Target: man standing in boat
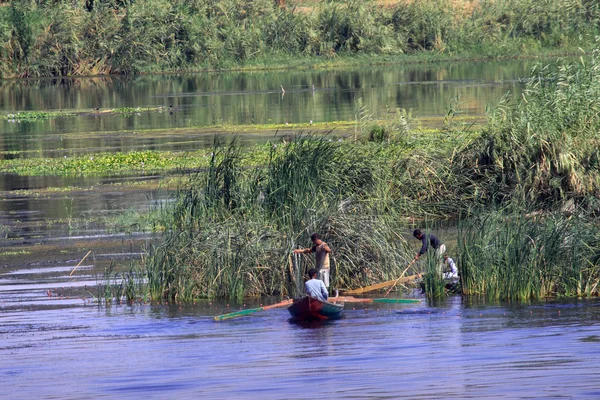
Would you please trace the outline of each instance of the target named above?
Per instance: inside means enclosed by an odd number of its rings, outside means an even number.
[[[322,241],[320,237],[316,232],[311,235],[311,240],[314,245],[310,248],[298,249],[294,250],[294,254],[305,253],[315,253],[316,269],[319,274],[319,279],[322,280],[326,288],[329,288],[329,279],[330,265],[329,254],[332,252],[330,248],[326,243]]]
[[[414,229],[413,235],[416,239],[421,240],[422,244],[420,251],[414,257],[415,261],[418,260],[421,255],[426,254],[430,245],[435,251],[435,259],[439,262],[440,266],[440,274],[443,266],[442,262],[442,258],[446,251],[446,247],[435,235],[430,233],[426,235],[422,233],[420,229]]]
[[[316,269],[311,268],[308,273],[310,279],[305,282],[305,289],[307,294],[313,298],[323,301],[327,301],[328,297],[328,293],[323,281],[319,279],[316,279],[317,271]]]

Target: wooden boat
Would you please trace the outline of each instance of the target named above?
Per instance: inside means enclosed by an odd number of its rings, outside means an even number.
[[[341,317],[344,306],[340,304],[336,304],[316,299],[309,296],[305,296],[294,300],[293,304],[288,307],[288,310],[294,319],[303,320],[322,320],[333,319]]]

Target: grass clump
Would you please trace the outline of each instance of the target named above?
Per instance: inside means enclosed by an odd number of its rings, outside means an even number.
[[[585,296],[598,295],[600,290],[600,229],[597,224],[585,218],[571,217],[560,214],[529,216],[521,212],[510,211],[492,213],[460,222],[458,246],[461,281],[464,293],[471,295],[483,295],[491,299],[511,300],[528,299],[537,299],[560,296]]]
[[[251,169],[240,167],[238,144],[225,145],[216,142],[213,152],[214,156],[209,167],[192,175],[189,187],[181,192],[173,212],[173,220],[160,243],[150,251],[146,263],[153,298],[230,297],[295,294],[299,278],[305,271],[295,271],[290,252],[295,248],[308,246],[311,232],[320,232],[335,252],[335,273],[331,284],[338,288],[364,285],[395,277],[407,263],[407,244],[394,232],[400,232],[399,215],[377,213],[382,204],[371,199],[371,193],[381,190],[385,182],[370,171],[369,161],[346,144],[312,136],[301,136],[287,145],[273,146],[267,164]],[[308,257],[302,264],[307,268],[314,262]]]

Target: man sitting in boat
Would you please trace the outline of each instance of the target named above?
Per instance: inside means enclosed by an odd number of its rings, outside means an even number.
[[[294,253],[315,253],[316,269],[319,273],[319,277],[324,283],[326,288],[329,288],[329,276],[330,266],[329,255],[332,251],[328,245],[323,241],[317,233],[313,233],[311,236],[311,240],[313,244],[312,248],[298,249],[294,250]]]
[[[323,301],[327,301],[328,297],[328,293],[323,281],[317,278],[316,280],[317,270],[312,267],[308,272],[309,280],[305,282],[305,289],[307,294],[312,297],[319,300]]]

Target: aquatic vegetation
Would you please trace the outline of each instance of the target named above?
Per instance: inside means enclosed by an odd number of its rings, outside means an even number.
[[[103,301],[105,305],[109,305],[113,302],[119,303],[124,302],[130,303],[137,302],[145,302],[149,300],[148,295],[148,287],[146,281],[140,271],[139,264],[132,263],[124,272],[119,272],[117,266],[111,261],[110,265],[106,267],[102,275],[97,277],[96,296],[91,295],[96,299]]]
[[[161,215],[163,210],[159,208],[150,208],[146,210],[142,210],[135,208],[129,208],[115,215],[111,215],[100,218],[98,222],[109,232],[124,232],[128,233],[139,232],[144,232],[163,231],[166,227],[163,225],[165,218]],[[86,222],[89,224],[90,220],[86,218]]]
[[[222,297],[233,298],[271,294],[294,294],[304,272],[292,261],[291,252],[294,248],[307,246],[311,232],[322,232],[325,240],[335,249],[333,285],[338,288],[357,286],[395,278],[407,262],[407,243],[400,237],[402,216],[391,213],[378,213],[386,206],[370,198],[372,192],[384,193],[388,184],[375,174],[376,169],[367,167],[373,161],[346,144],[320,137],[305,136],[299,137],[283,147],[273,147],[267,162],[252,169],[244,168],[240,161],[240,150],[235,143],[226,145],[216,142],[209,167],[191,174],[188,186],[183,188],[171,213],[172,217],[160,243],[151,248],[145,258],[146,273],[152,299],[189,299],[199,297]],[[308,257],[302,260],[302,269],[309,268],[315,261]],[[391,198],[383,196],[381,202],[391,206]]]
[[[506,300],[533,299],[561,296],[585,296],[598,295],[600,291],[600,227],[592,220],[558,213],[547,215],[542,214],[529,216],[518,210],[509,209],[463,220],[459,224],[459,237],[458,246],[460,275],[464,293],[471,295],[483,295],[489,298]]]
[[[124,107],[120,108],[99,110],[97,109],[75,110],[43,111],[17,111],[0,115],[0,119],[4,119],[10,122],[45,120],[64,117],[86,116],[92,114],[111,114],[129,116],[145,112],[160,112],[169,110],[165,107]]]
[[[19,111],[17,112],[9,113],[0,115],[0,119],[4,119],[10,122],[29,121],[39,120],[43,120],[60,117],[68,117],[76,115],[72,112],[60,111]]]
[[[149,150],[147,151],[135,151],[124,153],[99,153],[91,155],[56,158],[24,158],[0,161],[0,170],[23,175],[90,176],[108,176],[116,174],[126,174],[135,171],[164,171],[182,169],[189,169],[207,167],[210,154],[205,151],[185,152],[174,152]],[[260,157],[260,148],[258,147],[252,157]]]
[[[145,112],[160,112],[170,110],[166,107],[123,107],[102,111],[105,113],[110,113],[126,115],[133,115]]]
[[[275,2],[263,0],[253,2],[251,6],[244,0],[209,1],[199,0],[191,4],[187,1],[150,0],[143,3],[131,2],[12,2],[0,10],[0,77],[24,77],[115,74],[252,67],[256,68],[313,65],[334,65],[336,61],[374,63],[373,55],[380,55],[379,62],[415,60],[406,54],[419,53],[422,60],[437,58],[519,56],[526,48],[528,54],[545,49],[575,49],[579,46],[588,47],[598,30],[599,12],[595,2],[538,0],[480,1],[468,2],[425,0],[401,1],[384,8],[374,1],[343,1],[308,3],[308,13],[301,0],[285,8]]]
[[[0,256],[11,256],[24,255],[31,254],[31,252],[26,250],[19,250],[17,251],[8,251],[0,252]]]
[[[434,251],[430,250],[427,254],[423,279],[424,290],[427,297],[432,298],[437,298],[444,297],[446,294],[445,288],[448,283],[443,277],[441,262],[442,260],[434,255]]]
[[[86,155],[49,158],[17,158],[0,160],[0,171],[29,176],[49,175],[62,176],[106,176],[144,171],[150,172],[161,171],[183,171],[209,167],[212,155],[210,150],[202,150],[179,152],[153,150],[107,153],[93,153]],[[358,138],[361,142],[357,143],[340,143],[341,139],[331,136],[326,140],[334,140],[343,147],[354,147],[365,156],[375,157],[381,164],[390,165],[403,153],[408,153],[412,148],[435,147],[439,153],[451,151],[464,137],[460,134],[450,136],[438,130],[407,132],[390,134],[386,147],[376,143],[370,144],[367,139],[362,132]],[[272,152],[277,153],[285,151],[284,139],[277,139],[273,142],[246,147],[239,153],[240,161],[244,167],[254,167],[266,164]],[[384,125],[388,129],[394,130],[397,123],[393,120],[389,122],[377,122]],[[364,122],[365,127],[376,122],[370,120]],[[369,133],[365,130],[365,135]]]

